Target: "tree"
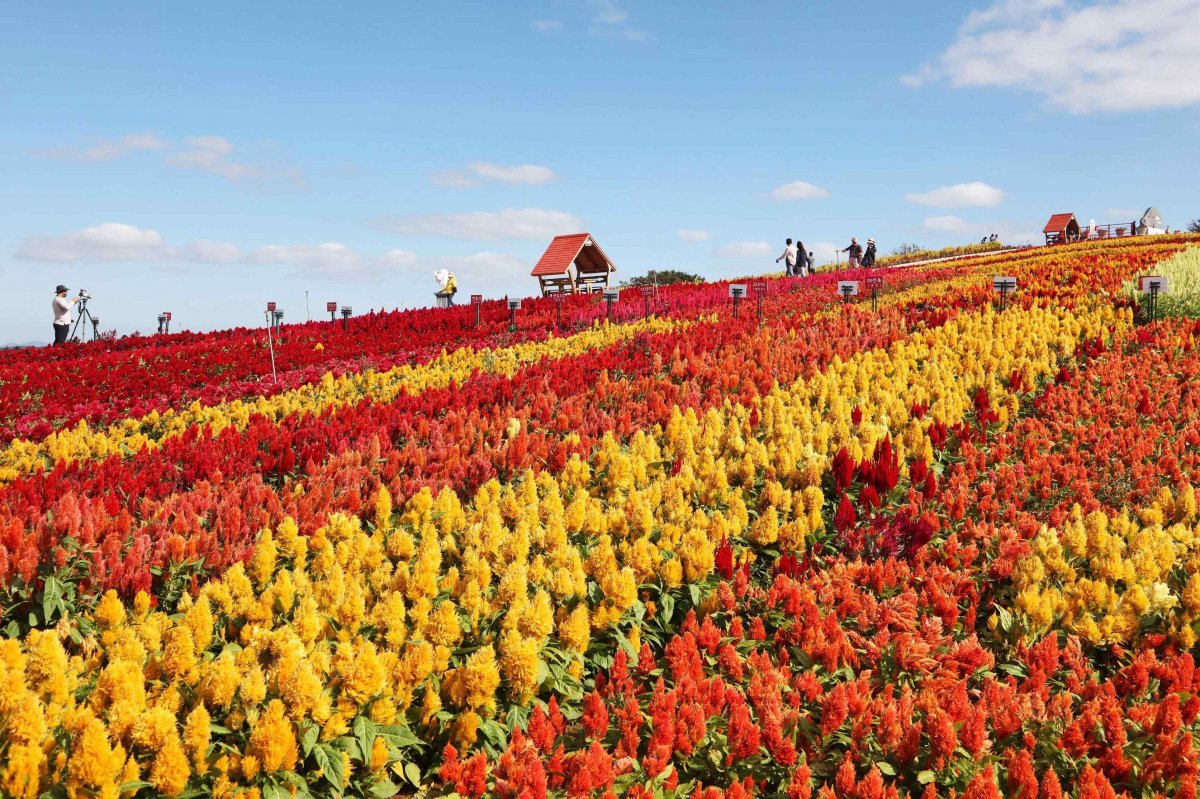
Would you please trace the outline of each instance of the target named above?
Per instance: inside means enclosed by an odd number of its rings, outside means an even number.
[[[691,274],[676,270],[650,270],[646,275],[633,277],[621,282],[620,287],[633,287],[658,285],[659,286],[677,283],[687,283],[704,282],[704,278],[698,275]]]
[[[1191,221],[1186,230],[1190,233],[1200,233],[1200,218]]]
[[[902,243],[893,250],[892,255],[898,256],[902,256],[920,252],[922,249],[920,245],[913,243],[904,244]]]

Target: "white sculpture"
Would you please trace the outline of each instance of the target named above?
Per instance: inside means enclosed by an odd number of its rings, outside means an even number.
[[[1161,215],[1156,207],[1151,207],[1146,210],[1138,224],[1136,232],[1140,235],[1152,235],[1163,234],[1166,232]]]

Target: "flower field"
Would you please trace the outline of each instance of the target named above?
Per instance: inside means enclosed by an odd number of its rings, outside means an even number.
[[[514,331],[502,303],[486,303],[478,327],[471,308],[403,312],[283,328],[280,383],[271,382],[263,333],[239,330],[0,355],[0,797],[330,796],[884,799],[888,797],[1195,797],[1198,776],[1200,585],[1200,325],[1183,297],[1160,320],[1147,320],[1130,285],[1138,274],[1170,274],[1173,286],[1198,286],[1197,237],[1163,236],[1087,243],[885,271],[879,305],[840,302],[835,283],[867,272],[772,280],[734,314],[723,283],[671,286],[649,301],[628,290],[608,321],[593,297],[554,301],[527,301]],[[991,275],[1016,275],[1020,289],[999,309]],[[66,368],[79,369],[78,383],[53,394]]]

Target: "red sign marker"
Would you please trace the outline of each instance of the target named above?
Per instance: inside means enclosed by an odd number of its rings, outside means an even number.
[[[337,302],[327,302],[326,308],[328,312],[332,313],[337,311]]]
[[[277,302],[267,302],[267,311],[272,312],[276,310],[277,306]]]
[[[481,305],[483,300],[483,296],[479,294],[472,294],[470,297],[470,303],[473,305]]]

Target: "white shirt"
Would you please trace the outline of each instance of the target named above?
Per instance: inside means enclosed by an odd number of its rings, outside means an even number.
[[[777,261],[781,259],[786,259],[786,264],[794,266],[797,258],[797,248],[792,244],[787,245],[783,254]]]
[[[54,313],[54,325],[71,325],[71,319],[70,312],[71,302],[66,298],[55,295],[52,304],[52,309]]]

